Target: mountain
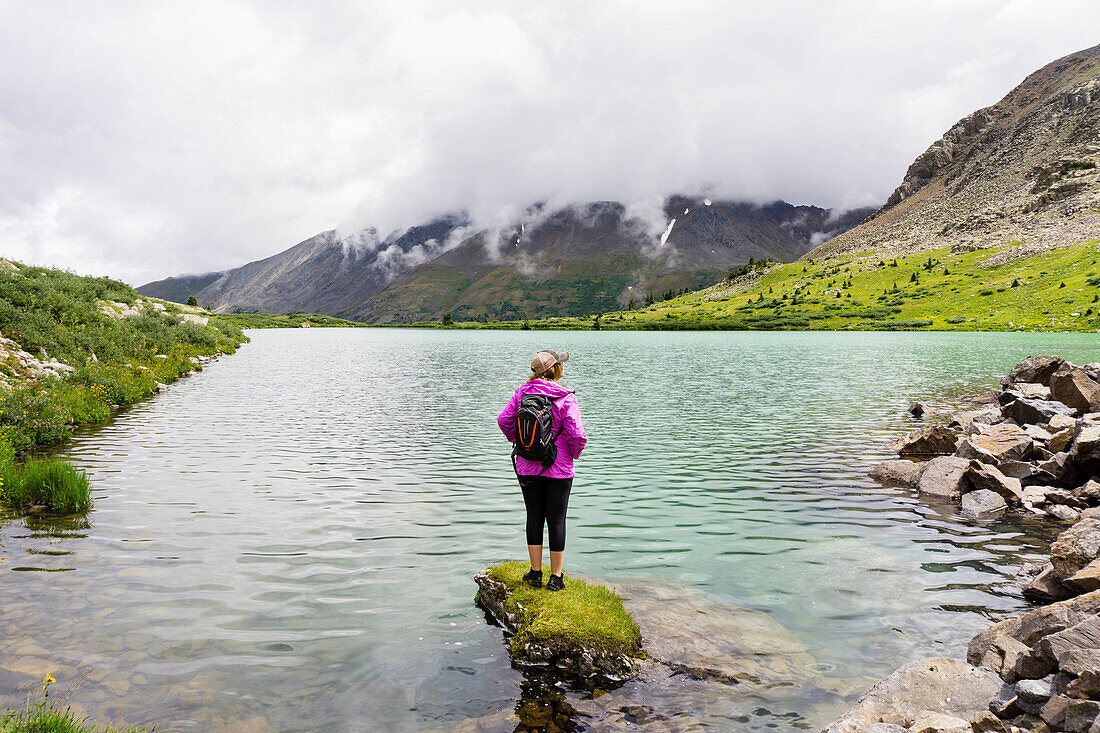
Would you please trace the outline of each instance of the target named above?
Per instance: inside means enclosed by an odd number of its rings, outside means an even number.
[[[143,286],[146,295],[177,303],[185,303],[189,297],[198,293],[222,276],[224,272],[212,272],[212,273],[177,276],[149,283]]]
[[[851,228],[872,212],[868,209],[840,212],[779,202],[763,205],[678,196],[668,198],[658,219],[642,215],[617,202],[595,202],[554,209],[537,204],[501,230],[477,230],[464,214],[451,215],[380,238],[371,228],[343,238],[334,231],[323,232],[283,252],[218,274],[169,278],[139,287],[139,293],[181,301],[194,294],[202,304],[220,312],[322,313],[365,322],[400,323],[440,317],[445,311],[465,320],[504,319],[586,314],[622,308],[632,299],[641,304],[647,293],[699,288],[719,280],[731,267],[754,259],[795,260],[825,239]]]
[[[1011,245],[998,259],[1002,261],[1100,237],[1100,44],[1055,61],[1033,73],[995,105],[978,110],[960,120],[915,160],[886,204],[863,224],[833,239],[806,256],[812,258],[864,251],[900,255],[948,245],[959,251]]]

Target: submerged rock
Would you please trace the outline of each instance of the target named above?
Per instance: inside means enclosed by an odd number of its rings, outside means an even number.
[[[730,683],[749,682],[761,685],[805,684],[815,659],[787,630],[764,613],[716,601],[681,585],[655,580],[642,582],[621,581],[610,584],[623,600],[624,606],[641,628],[646,651],[651,659],[692,678]]]

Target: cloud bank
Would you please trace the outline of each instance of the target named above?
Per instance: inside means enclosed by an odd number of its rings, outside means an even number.
[[[1100,18],[1088,0],[886,4],[875,2],[585,2],[469,3],[452,0],[391,2],[0,2],[0,255],[139,283],[172,274],[222,269],[272,254],[327,228],[350,232],[369,226],[384,235],[445,212],[467,210],[475,223],[507,221],[532,203],[614,199],[647,211],[666,194],[706,192],[714,198],[790,201],[838,208],[881,203],[897,184],[910,161],[965,113],[995,102],[1032,71],[1061,55],[1095,44]]]

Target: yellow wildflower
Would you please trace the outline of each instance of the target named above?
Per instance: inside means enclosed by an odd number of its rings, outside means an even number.
[[[52,675],[48,674],[47,674],[44,680],[46,684],[51,684],[56,682],[56,680]]]

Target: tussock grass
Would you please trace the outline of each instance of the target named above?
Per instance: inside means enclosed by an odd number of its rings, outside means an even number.
[[[621,599],[608,588],[592,585],[575,578],[566,577],[566,590],[557,592],[531,588],[521,579],[530,566],[522,562],[510,562],[489,568],[489,575],[495,580],[505,583],[509,590],[507,604],[509,612],[520,612],[525,622],[513,640],[513,644],[527,640],[543,641],[553,647],[568,647],[579,643],[612,651],[621,651],[639,658],[643,657],[639,627],[624,608]]]
[[[61,514],[69,514],[90,509],[91,501],[89,483],[85,472],[63,461],[57,460],[33,460],[21,465],[12,463],[0,467],[0,501],[20,509],[38,505],[49,507],[50,511]]]

